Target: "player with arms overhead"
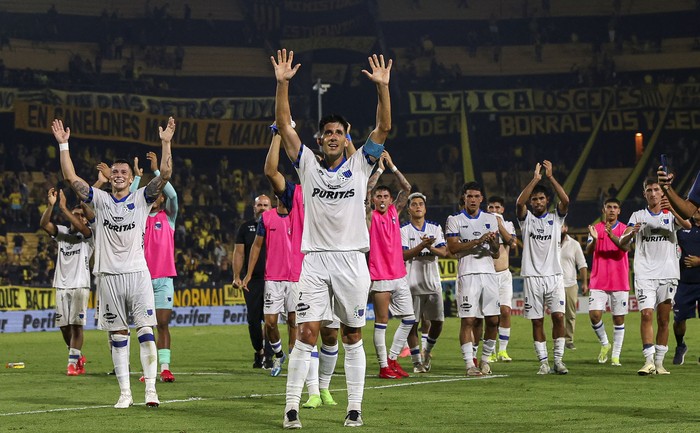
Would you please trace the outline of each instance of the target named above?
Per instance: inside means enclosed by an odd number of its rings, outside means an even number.
[[[524,278],[525,311],[523,316],[532,322],[534,345],[540,364],[539,374],[548,374],[550,371],[544,326],[545,307],[550,308],[552,321],[552,337],[554,341],[554,372],[558,374],[567,374],[568,370],[563,362],[563,357],[565,346],[565,327],[564,323],[565,297],[562,268],[560,263],[559,244],[562,226],[568,211],[569,197],[553,175],[552,162],[545,160],[543,164],[546,176],[551,183],[559,199],[554,215],[548,212],[549,198],[549,189],[539,184],[542,178],[540,162],[536,164],[533,178],[523,190],[516,201],[516,214],[522,231],[523,249],[521,274]],[[528,201],[532,208],[531,212],[527,207]]]
[[[392,61],[385,62],[384,57],[375,55],[369,58],[371,71],[362,71],[376,86],[378,97],[376,125],[365,144],[349,158],[345,157],[347,122],[339,115],[326,116],[320,121],[318,142],[324,155],[323,161],[319,162],[310,149],[303,145],[292,125],[288,94],[289,84],[301,65],[292,66],[293,53],[282,49],[271,59],[277,83],[276,98],[276,122],[286,153],[294,163],[300,178],[304,196],[305,214],[302,244],[302,250],[305,254],[299,285],[297,312],[298,331],[295,349],[290,356],[284,423],[284,428],[301,428],[298,413],[300,398],[310,359],[321,326],[333,321],[333,312],[340,319],[342,340],[345,351],[345,366],[348,395],[346,426],[362,426],[361,407],[364,388],[366,361],[361,329],[364,325],[370,278],[364,254],[369,248],[369,235],[365,223],[364,205],[367,182],[374,164],[383,151],[383,144],[391,128],[391,114],[389,84]]]
[[[91,229],[87,225],[87,221],[80,206],[75,207],[71,212],[67,207],[65,195],[62,190],[51,188],[48,193],[48,205],[41,218],[40,225],[58,244],[58,254],[54,276],[53,285],[56,290],[56,323],[59,327],[69,348],[69,358],[67,368],[67,376],[76,376],[85,373],[84,367],[85,359],[81,351],[83,343],[83,328],[86,323],[86,312],[88,303],[90,287],[90,273],[89,262],[94,250],[94,246]],[[51,222],[52,211],[57,201],[57,196],[60,210],[70,223],[70,227],[56,225]]]
[[[100,304],[98,324],[100,328],[109,332],[112,346],[112,358],[121,394],[114,408],[127,408],[133,404],[129,379],[128,336],[128,315],[132,314],[140,345],[140,355],[146,388],[145,402],[148,407],[156,407],[160,404],[155,386],[157,370],[157,351],[152,327],[157,324],[156,320],[153,288],[144,253],[144,238],[147,218],[153,204],[158,198],[172,174],[171,140],[175,130],[175,121],[171,116],[165,129],[159,127],[162,150],[160,173],[145,187],[132,194],[129,188],[134,179],[129,161],[117,160],[112,164],[110,177],[111,193],[92,187],[76,174],[69,152],[70,129],[63,126],[63,121],[56,119],[52,125],[52,131],[59,144],[62,173],[80,199],[88,203],[94,211],[95,260],[93,272],[97,278],[97,291]]]

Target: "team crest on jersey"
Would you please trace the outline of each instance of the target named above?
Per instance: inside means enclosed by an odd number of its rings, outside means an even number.
[[[491,224],[490,223],[486,223],[485,226],[487,229],[490,229]]]
[[[151,309],[147,309],[146,312],[148,316],[152,316],[153,314],[153,310]]]
[[[157,230],[161,230],[162,228],[162,223],[159,221],[157,221],[154,225],[155,229]]]
[[[666,224],[670,223],[669,222],[669,219],[663,219],[663,223]]]
[[[553,225],[553,220],[549,220],[547,221],[549,225]]]
[[[340,180],[345,180],[350,178],[351,176],[352,178],[352,174],[351,170],[347,170],[343,172],[339,175]]]
[[[134,203],[128,203],[130,204],[126,204],[128,205],[126,206],[128,210],[133,211],[135,207]]]

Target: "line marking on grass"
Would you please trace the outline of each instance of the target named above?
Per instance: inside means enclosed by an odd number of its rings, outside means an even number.
[[[405,382],[374,386],[366,386],[364,390],[382,389],[411,386],[415,386],[442,383],[461,381],[486,380],[491,379],[508,377],[508,375],[487,375],[489,376],[471,377],[463,377],[441,376],[446,378],[435,380],[425,380],[413,382]],[[60,408],[9,413],[0,413],[0,417],[7,416],[29,415],[38,414],[96,409],[113,408],[113,405],[98,405],[92,406],[65,408]],[[286,393],[271,393],[269,394],[257,394],[233,396],[221,400],[232,400],[258,398],[286,396]],[[165,400],[160,404],[185,403],[196,401],[206,401],[217,400],[212,398],[196,397],[191,397],[186,399]],[[332,389],[333,393],[337,392],[348,391],[345,388]],[[134,406],[144,406],[146,403],[139,403]]]

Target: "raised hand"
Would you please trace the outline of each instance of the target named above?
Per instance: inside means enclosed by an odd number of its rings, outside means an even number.
[[[133,166],[134,176],[142,177],[143,175],[143,170],[139,168],[138,161],[138,157],[134,157],[134,162]]]
[[[589,233],[592,239],[597,240],[598,238],[598,233],[594,226],[590,225],[589,224],[588,229]]]
[[[158,159],[156,153],[152,152],[148,152],[146,157],[150,162],[150,167],[152,172],[154,172],[159,169],[158,163]]]
[[[378,161],[378,168],[382,170],[383,172],[385,169],[385,160],[387,155],[388,157],[388,153],[385,151],[383,151]]]
[[[59,208],[62,209],[67,209],[67,202],[64,192],[63,194],[63,190],[59,190],[58,192],[59,200]]]
[[[370,79],[373,83],[380,85],[389,85],[391,67],[392,67],[393,62],[392,58],[386,63],[383,55],[378,55],[374,54],[368,58],[371,70],[371,72],[363,69],[362,73]]]
[[[659,166],[657,170],[657,172],[658,184],[663,187],[663,186],[668,185],[670,186],[673,182],[674,176],[672,173],[668,173],[663,170],[663,166]]]
[[[55,138],[59,144],[68,142],[70,135],[70,128],[64,128],[62,121],[58,119],[54,119],[52,123],[52,131]]]
[[[170,142],[174,134],[175,128],[175,121],[173,117],[169,117],[167,125],[165,129],[159,126],[159,136],[161,141]]]
[[[534,173],[533,179],[540,181],[542,177],[541,171],[541,167],[542,167],[540,163],[537,163],[535,168]]]
[[[48,203],[50,207],[52,207],[56,204],[57,198],[57,193],[55,189],[54,188],[50,188],[48,192]]]
[[[393,161],[388,151],[383,151],[382,156],[385,160],[385,163],[388,168],[393,167],[394,165]]]
[[[100,162],[96,167],[98,170],[98,177],[99,181],[105,183],[109,182],[109,179],[111,175],[111,170],[109,166],[105,163],[104,162]]]
[[[274,68],[275,75],[277,82],[289,81],[297,72],[301,65],[300,63],[293,67],[292,68],[292,63],[294,55],[293,51],[287,52],[287,49],[277,50],[277,61],[273,56],[269,57]]]
[[[545,169],[545,174],[547,178],[551,178],[553,175],[553,167],[551,162],[547,160],[543,160],[543,165]]]

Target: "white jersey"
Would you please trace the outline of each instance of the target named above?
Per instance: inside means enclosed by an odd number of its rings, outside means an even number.
[[[95,211],[95,221],[93,226],[96,250],[93,273],[97,275],[102,274],[121,274],[148,271],[144,253],[144,238],[146,223],[152,204],[146,202],[144,187],[139,189],[120,200],[115,199],[111,194],[96,188],[91,188],[92,196],[88,202]]]
[[[305,216],[301,248],[302,253],[326,251],[356,251],[365,252],[369,250],[369,235],[365,217],[365,203],[367,183],[373,167],[364,154],[361,146],[356,152],[333,171],[326,169],[318,160],[310,149],[302,144],[299,159],[295,164],[303,191]]]
[[[634,267],[635,279],[680,279],[679,261],[680,257],[680,249],[678,245],[676,231],[681,228],[675,221],[674,216],[670,213],[653,214],[647,208],[633,213],[627,226],[634,226],[637,222],[642,224],[640,230],[635,236],[635,242]]]
[[[91,280],[90,273],[89,262],[94,250],[93,237],[85,238],[81,232],[71,233],[68,227],[61,225],[56,225],[57,233],[53,238],[57,241],[58,247],[58,255],[55,268],[53,283],[53,287],[62,289],[85,288],[89,288]]]
[[[448,217],[446,225],[446,237],[458,237],[460,241],[464,243],[478,239],[488,232],[498,232],[498,221],[494,215],[480,210],[475,217],[470,217],[464,209],[459,213]],[[475,247],[474,253],[462,255],[459,259],[458,264],[458,276],[473,274],[495,274],[494,260],[488,243],[483,243]]]
[[[557,211],[553,213],[546,213],[539,217],[534,216],[528,209],[525,219],[519,222],[521,227],[523,244],[521,272],[521,276],[550,276],[562,274],[560,259],[560,249],[561,229],[566,216],[560,216]]]
[[[424,248],[417,256],[405,262],[408,282],[412,295],[423,295],[439,293],[442,289],[439,272],[438,259],[428,248]],[[409,222],[405,223],[401,229],[402,248],[405,250],[414,248],[421,243],[421,237],[426,236],[435,238],[434,247],[442,247],[446,245],[442,229],[438,223],[426,220],[420,229],[415,227]]]

